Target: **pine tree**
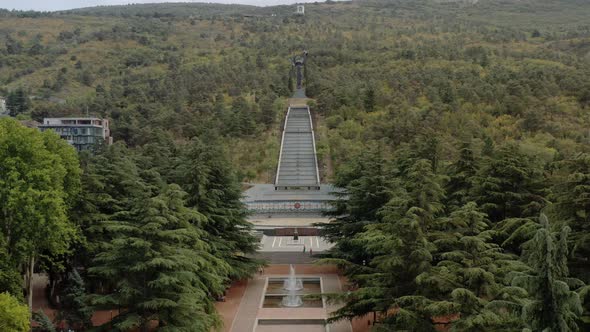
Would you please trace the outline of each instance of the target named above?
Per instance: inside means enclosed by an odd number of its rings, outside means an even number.
[[[576,271],[590,277],[590,268],[588,264],[588,257],[590,257],[590,154],[579,154],[573,158],[562,162],[562,169],[565,170],[567,175],[553,188],[553,193],[552,198],[555,203],[553,209],[557,216],[567,224],[571,228],[572,232],[570,238],[573,243],[572,250],[575,265],[581,271]]]
[[[431,161],[419,159],[412,165],[407,174],[402,180],[407,192],[406,197],[400,196],[394,197],[380,212],[384,217],[383,232],[386,240],[380,241],[384,246],[376,245],[383,252],[373,260],[372,264],[387,275],[387,279],[381,281],[387,306],[378,309],[386,314],[390,308],[398,308],[397,313],[386,315],[383,323],[390,328],[418,330],[425,331],[434,330],[430,319],[434,316],[445,315],[455,310],[454,305],[448,301],[433,301],[426,296],[427,294],[419,289],[418,277],[430,270],[435,247],[430,238],[434,226],[443,209],[441,201],[444,197],[444,191],[441,185],[440,177],[433,173]]]
[[[557,184],[553,188],[551,197],[554,202],[552,208],[552,212],[567,225],[571,228],[572,232],[569,237],[571,252],[569,259],[569,267],[572,275],[583,280],[588,284],[590,281],[590,266],[589,262],[590,252],[590,155],[583,153],[559,163],[559,175],[564,174],[558,178]],[[590,298],[584,302],[585,312],[585,319],[589,322],[590,308]]]
[[[89,269],[90,273],[106,280],[113,280],[115,289],[108,293],[93,296],[93,302],[96,307],[124,308],[114,325],[121,330],[139,327],[141,331],[147,331],[147,324],[152,320],[157,320],[161,326],[171,329],[199,331],[208,331],[219,323],[212,301],[213,296],[223,291],[223,276],[227,274],[229,267],[225,262],[211,254],[209,245],[204,241],[205,234],[199,227],[204,221],[203,216],[185,206],[184,200],[186,195],[177,185],[171,185],[158,196],[144,200],[136,200],[133,205],[133,210],[118,214],[118,220],[104,222],[104,228],[114,236],[103,252],[98,253],[94,261],[95,265]]]
[[[75,250],[76,254],[73,259],[78,265],[88,267],[92,258],[103,249],[104,245],[112,239],[109,233],[105,231],[105,226],[102,221],[107,220],[116,215],[130,211],[133,207],[135,200],[146,199],[153,194],[141,178],[139,169],[130,150],[123,144],[117,143],[98,151],[95,155],[81,154],[81,164],[83,171],[81,196],[74,210],[74,220],[77,220],[84,236]],[[92,283],[96,281],[91,278],[86,280]]]
[[[59,320],[64,320],[67,322],[68,326],[76,330],[83,330],[92,326],[91,320],[93,312],[86,302],[86,291],[84,282],[75,268],[68,276],[66,287],[63,292],[62,303],[61,302],[62,308],[59,314]]]
[[[349,167],[344,168],[337,175],[335,186],[345,188],[344,192],[337,194],[338,199],[333,202],[334,210],[330,213],[335,218],[328,223],[318,225],[322,235],[335,245],[330,251],[330,257],[341,259],[350,263],[361,265],[363,261],[367,261],[369,257],[363,248],[354,242],[354,236],[364,231],[364,227],[369,224],[379,222],[380,218],[378,211],[391,199],[393,182],[389,177],[388,162],[384,159],[380,147],[374,146],[367,149],[356,157]]]
[[[558,232],[551,231],[549,221],[545,215],[541,213],[540,220],[541,226],[532,239],[524,245],[524,259],[531,268],[530,272],[518,273],[513,280],[513,285],[526,289],[533,299],[523,307],[522,318],[531,331],[563,332],[572,331],[578,331],[577,320],[582,313],[582,308],[578,294],[569,288],[581,286],[581,281],[568,278],[567,256],[568,252],[567,240],[570,229],[566,225]]]
[[[385,330],[400,329],[427,331],[435,330],[430,319],[433,316],[454,311],[453,303],[447,302],[434,302],[423,295],[418,288],[417,277],[430,269],[435,247],[429,239],[430,232],[443,208],[441,201],[444,196],[439,177],[433,173],[431,161],[420,159],[407,169],[406,176],[398,179],[399,183],[389,202],[377,210],[380,221],[364,225],[365,231],[348,241],[356,244],[365,251],[369,260],[350,277],[360,287],[348,296],[346,305],[336,312],[335,319],[346,317],[350,318],[372,312],[380,312],[382,318],[381,325]]]
[[[447,194],[446,205],[448,209],[452,211],[463,206],[472,200],[472,193],[476,175],[479,169],[479,167],[469,143],[463,143],[459,152],[459,157],[456,162],[451,165],[449,171],[449,179],[446,185],[445,190]]]
[[[477,202],[483,211],[487,213],[491,221],[495,223],[507,218],[523,218],[537,215],[546,204],[547,189],[544,180],[544,175],[534,160],[521,153],[517,144],[507,144],[498,150],[489,164],[483,167],[477,177],[474,191]]]
[[[359,288],[354,292],[341,295],[341,299],[347,304],[334,314],[333,320],[357,317],[376,310],[382,299],[381,294],[371,284],[372,280],[364,277],[376,270],[369,265],[376,252],[367,250],[367,240],[359,238],[369,225],[373,225],[381,222],[379,211],[393,196],[395,183],[390,177],[389,162],[384,159],[379,146],[371,146],[355,157],[349,165],[337,174],[335,185],[346,189],[342,193],[337,193],[338,199],[334,201],[333,220],[326,224],[320,224],[321,234],[336,245],[324,256],[323,262],[337,264],[344,268],[345,273],[351,283]]]
[[[197,209],[207,220],[203,225],[216,256],[226,261],[231,267],[229,278],[233,280],[249,277],[258,270],[261,263],[247,256],[257,251],[257,242],[251,232],[252,226],[247,220],[247,209],[241,201],[242,194],[240,184],[227,158],[227,152],[220,148],[218,144],[204,144],[200,139],[195,139],[182,155],[176,170],[175,182],[183,184],[185,190],[189,195],[187,202],[188,206]],[[216,138],[210,138],[208,143],[215,142]]]
[[[260,101],[260,105],[262,121],[266,126],[268,128],[270,128],[274,123],[276,119],[276,115],[273,103],[274,102],[273,98],[269,95],[265,95]]]
[[[289,91],[293,92],[295,90],[295,86],[292,72],[288,77],[287,82],[287,86],[289,90]]]
[[[259,53],[256,58],[256,64],[257,68],[262,69],[264,69],[266,67],[266,63],[263,58],[261,54]]]
[[[219,93],[215,96],[215,98],[213,108],[214,112],[219,115],[221,116],[222,114],[225,110],[225,105],[224,98],[223,94]]]
[[[485,214],[478,211],[476,203],[470,202],[452,213],[449,218],[443,218],[436,226],[437,231],[433,236],[437,251],[435,258],[436,265],[429,271],[418,277],[418,283],[424,294],[433,301],[452,301],[457,309],[458,320],[452,323],[452,331],[500,331],[521,327],[518,315],[519,303],[507,305],[502,299],[508,298],[513,291],[502,283],[508,274],[514,271],[522,271],[525,267],[515,256],[503,253],[499,246],[492,242]]]
[[[401,153],[406,155],[405,162],[412,164],[418,159],[425,159],[431,162],[433,172],[438,172],[440,156],[440,151],[441,141],[437,134],[431,131],[429,131],[417,137],[412,141],[411,150],[405,151],[402,149]]]
[[[9,115],[13,117],[18,116],[16,115],[24,113],[29,109],[30,105],[29,98],[24,88],[20,87],[15,90],[10,92],[7,97],[6,102],[6,106],[9,111]]]
[[[232,122],[232,134],[239,136],[248,136],[254,134],[255,130],[256,130],[255,115],[250,106],[244,97],[238,96],[232,104],[233,117]]]
[[[484,144],[482,148],[482,153],[481,151],[482,156],[488,157],[488,158],[492,157],[495,151],[496,147],[494,142],[492,138],[486,135],[484,138]]]
[[[365,92],[364,101],[363,99],[364,108],[366,112],[373,112],[375,109],[375,103],[376,105],[375,96],[375,92],[373,88],[368,88]]]
[[[10,35],[6,35],[5,42],[6,52],[9,54],[18,54],[22,52],[23,48],[23,46],[21,42],[15,39],[11,36]]]
[[[31,319],[39,325],[37,327],[32,330],[35,332],[56,332],[56,329],[53,323],[49,317],[45,314],[43,310],[39,310],[39,311],[33,313],[33,319]]]

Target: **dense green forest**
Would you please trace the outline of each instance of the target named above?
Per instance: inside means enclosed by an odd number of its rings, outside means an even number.
[[[250,276],[260,264],[243,256],[255,249],[240,199],[242,182],[272,180],[278,153],[280,120],[293,87],[290,58],[304,50],[310,51],[304,77],[317,125],[318,149],[324,179],[346,190],[335,204],[334,221],[322,228],[323,235],[337,244],[323,262],[340,264],[354,289],[337,299],[346,303],[333,319],[347,319],[377,312],[376,330],[435,330],[434,317],[446,317],[455,331],[572,331],[588,329],[590,269],[590,130],[590,3],[582,0],[365,1],[306,4],[306,16],[293,16],[294,6],[258,7],[187,4],[164,4],[100,7],[53,13],[0,11],[0,94],[5,95],[10,113],[18,119],[41,119],[46,116],[90,114],[111,118],[116,144],[90,155],[71,156],[49,135],[35,135],[11,121],[0,121],[0,168],[15,170],[0,174],[0,200],[15,202],[2,205],[2,239],[0,288],[23,300],[18,279],[30,272],[31,259],[52,276],[52,285],[69,295],[64,317],[74,324],[87,324],[89,308],[113,308],[122,303],[129,310],[116,321],[121,330],[154,319],[170,326],[196,326],[203,331],[219,324],[211,301],[230,281]],[[33,234],[6,236],[11,220],[29,221],[43,211],[42,204],[19,214],[19,206],[36,200],[21,182],[22,195],[14,195],[5,184],[20,179],[37,179],[42,193],[59,192],[57,215],[40,215],[59,226],[46,242],[33,245]],[[59,176],[47,177],[17,167],[19,158],[31,158],[31,164],[44,169],[44,159],[59,160]],[[148,282],[127,277],[138,270],[153,279]],[[172,277],[177,293],[160,292]],[[116,286],[103,280],[123,280]]]
[[[158,144],[146,144],[134,151],[119,142],[94,153],[83,153],[78,157],[75,150],[53,133],[27,128],[12,119],[0,119],[0,184],[3,237],[0,243],[0,290],[23,300],[21,271],[24,271],[26,303],[31,307],[33,299],[32,273],[36,270],[43,270],[49,274],[48,296],[52,302],[60,296],[58,321],[63,319],[71,328],[84,329],[92,327],[90,319],[94,310],[126,308],[108,328],[123,331],[138,327],[145,330],[153,320],[170,329],[193,329],[207,331],[221,324],[213,305],[216,298],[221,297],[232,281],[250,277],[263,263],[247,256],[256,250],[257,242],[251,233],[251,225],[246,222],[246,211],[240,200],[242,189],[225,151],[215,137],[203,137],[208,143],[197,138],[180,145],[161,136]]]

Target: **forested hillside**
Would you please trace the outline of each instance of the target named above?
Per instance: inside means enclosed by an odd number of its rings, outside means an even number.
[[[318,100],[317,112],[325,116],[330,138],[320,132],[320,154],[331,154],[337,164],[353,150],[360,150],[359,136],[376,140],[387,138],[394,146],[426,130],[442,131],[454,139],[444,140],[443,147],[453,154],[452,143],[461,135],[502,141],[509,138],[522,140],[526,148],[540,153],[546,161],[557,151],[570,154],[587,135],[583,129],[586,119],[577,113],[588,103],[588,23],[583,19],[590,11],[583,1],[480,1],[476,5],[422,1],[361,2],[309,5],[306,17],[292,17],[293,6],[261,7],[184,4],[163,4],[91,8],[50,14],[4,12],[0,25],[1,36],[0,83],[4,95],[23,89],[32,100],[22,113],[38,120],[47,115],[92,114],[112,117],[116,140],[123,140],[133,146],[146,144],[160,128],[174,139],[186,139],[215,128],[225,139],[243,179],[267,181],[274,171],[279,142],[276,133],[277,114],[285,107],[280,99],[289,96],[289,57],[307,47],[311,53],[308,69],[308,94]]]
[[[308,49],[305,78],[310,104],[317,121],[318,151],[326,179],[345,189],[346,195],[336,203],[335,220],[323,228],[323,234],[337,244],[324,261],[342,266],[354,289],[341,298],[346,304],[333,319],[345,319],[377,312],[378,329],[433,330],[436,321],[456,331],[491,331],[532,330],[573,331],[587,328],[590,305],[586,284],[590,284],[590,112],[590,2],[581,0],[482,0],[476,1],[372,0],[306,5],[306,16],[294,16],[295,6],[257,7],[190,4],[158,4],[90,8],[56,13],[0,12],[0,94],[6,96],[12,116],[23,119],[90,113],[112,119],[116,145],[94,157],[82,155],[81,201],[69,209],[86,241],[72,242],[82,247],[74,262],[90,267],[94,288],[111,273],[125,274],[124,248],[117,238],[139,233],[156,211],[182,229],[189,224],[198,229],[182,243],[206,257],[222,259],[201,276],[208,292],[218,293],[228,281],[251,274],[258,264],[233,253],[254,251],[248,237],[231,238],[236,223],[247,229],[243,207],[239,203],[239,182],[272,180],[278,153],[280,121],[293,87],[290,58]],[[203,308],[192,308],[206,317],[203,329],[216,324],[209,301]],[[210,248],[200,244],[212,238],[226,239],[230,245]],[[114,306],[115,297],[94,297],[94,306]],[[122,218],[131,224],[124,230],[114,223],[96,223],[108,214],[110,222]],[[108,250],[92,261],[91,256],[104,248]],[[185,206],[170,212],[161,206]],[[194,271],[198,261],[182,267]],[[13,272],[7,287],[15,288]],[[166,243],[165,236],[149,239]]]
[[[5,96],[23,91],[30,100],[24,109],[19,108],[20,117],[30,117],[38,121],[47,116],[89,114],[111,117],[115,140],[122,140],[133,147],[157,140],[159,132],[173,139],[185,140],[209,132],[223,136],[236,165],[240,166],[241,177],[247,179],[261,178],[266,181],[274,171],[279,140],[269,128],[277,121],[277,115],[286,106],[281,98],[289,96],[290,49],[270,49],[261,37],[253,34],[256,19],[233,18],[229,16],[202,18],[177,17],[155,12],[146,17],[136,16],[127,17],[62,14],[41,15],[31,18],[36,14],[9,15],[0,21],[2,41],[0,79]],[[242,7],[213,6],[218,12],[231,13]],[[270,21],[263,25],[273,27]],[[118,13],[117,6],[111,12]]]

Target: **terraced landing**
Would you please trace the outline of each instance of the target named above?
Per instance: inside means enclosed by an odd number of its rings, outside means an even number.
[[[283,134],[277,173],[275,184],[275,188],[280,190],[297,189],[310,189],[314,190],[319,189],[320,183],[316,157],[315,142],[309,107],[305,106],[291,106],[288,111],[285,123]]]

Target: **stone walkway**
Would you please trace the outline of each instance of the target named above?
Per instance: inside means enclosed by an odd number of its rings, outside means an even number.
[[[326,293],[335,293],[342,292],[342,287],[338,275],[325,275],[323,278],[323,291]],[[330,332],[352,332],[351,324],[347,321],[339,321],[328,326]],[[328,313],[336,311],[339,307],[339,305],[329,304],[327,308]]]
[[[291,99],[295,99],[296,102],[306,101],[307,98],[305,93],[305,89],[303,88],[299,89],[297,89],[295,90]]]
[[[231,332],[252,332],[256,321],[256,317],[262,300],[262,294],[265,284],[265,276],[257,276],[252,279],[249,282],[237,312],[230,329]]]
[[[248,280],[244,280],[233,283],[226,293],[225,300],[224,302],[216,302],[215,305],[216,308],[223,321],[223,327],[219,330],[228,332],[230,331],[233,320],[236,315],[242,299],[248,284]]]

